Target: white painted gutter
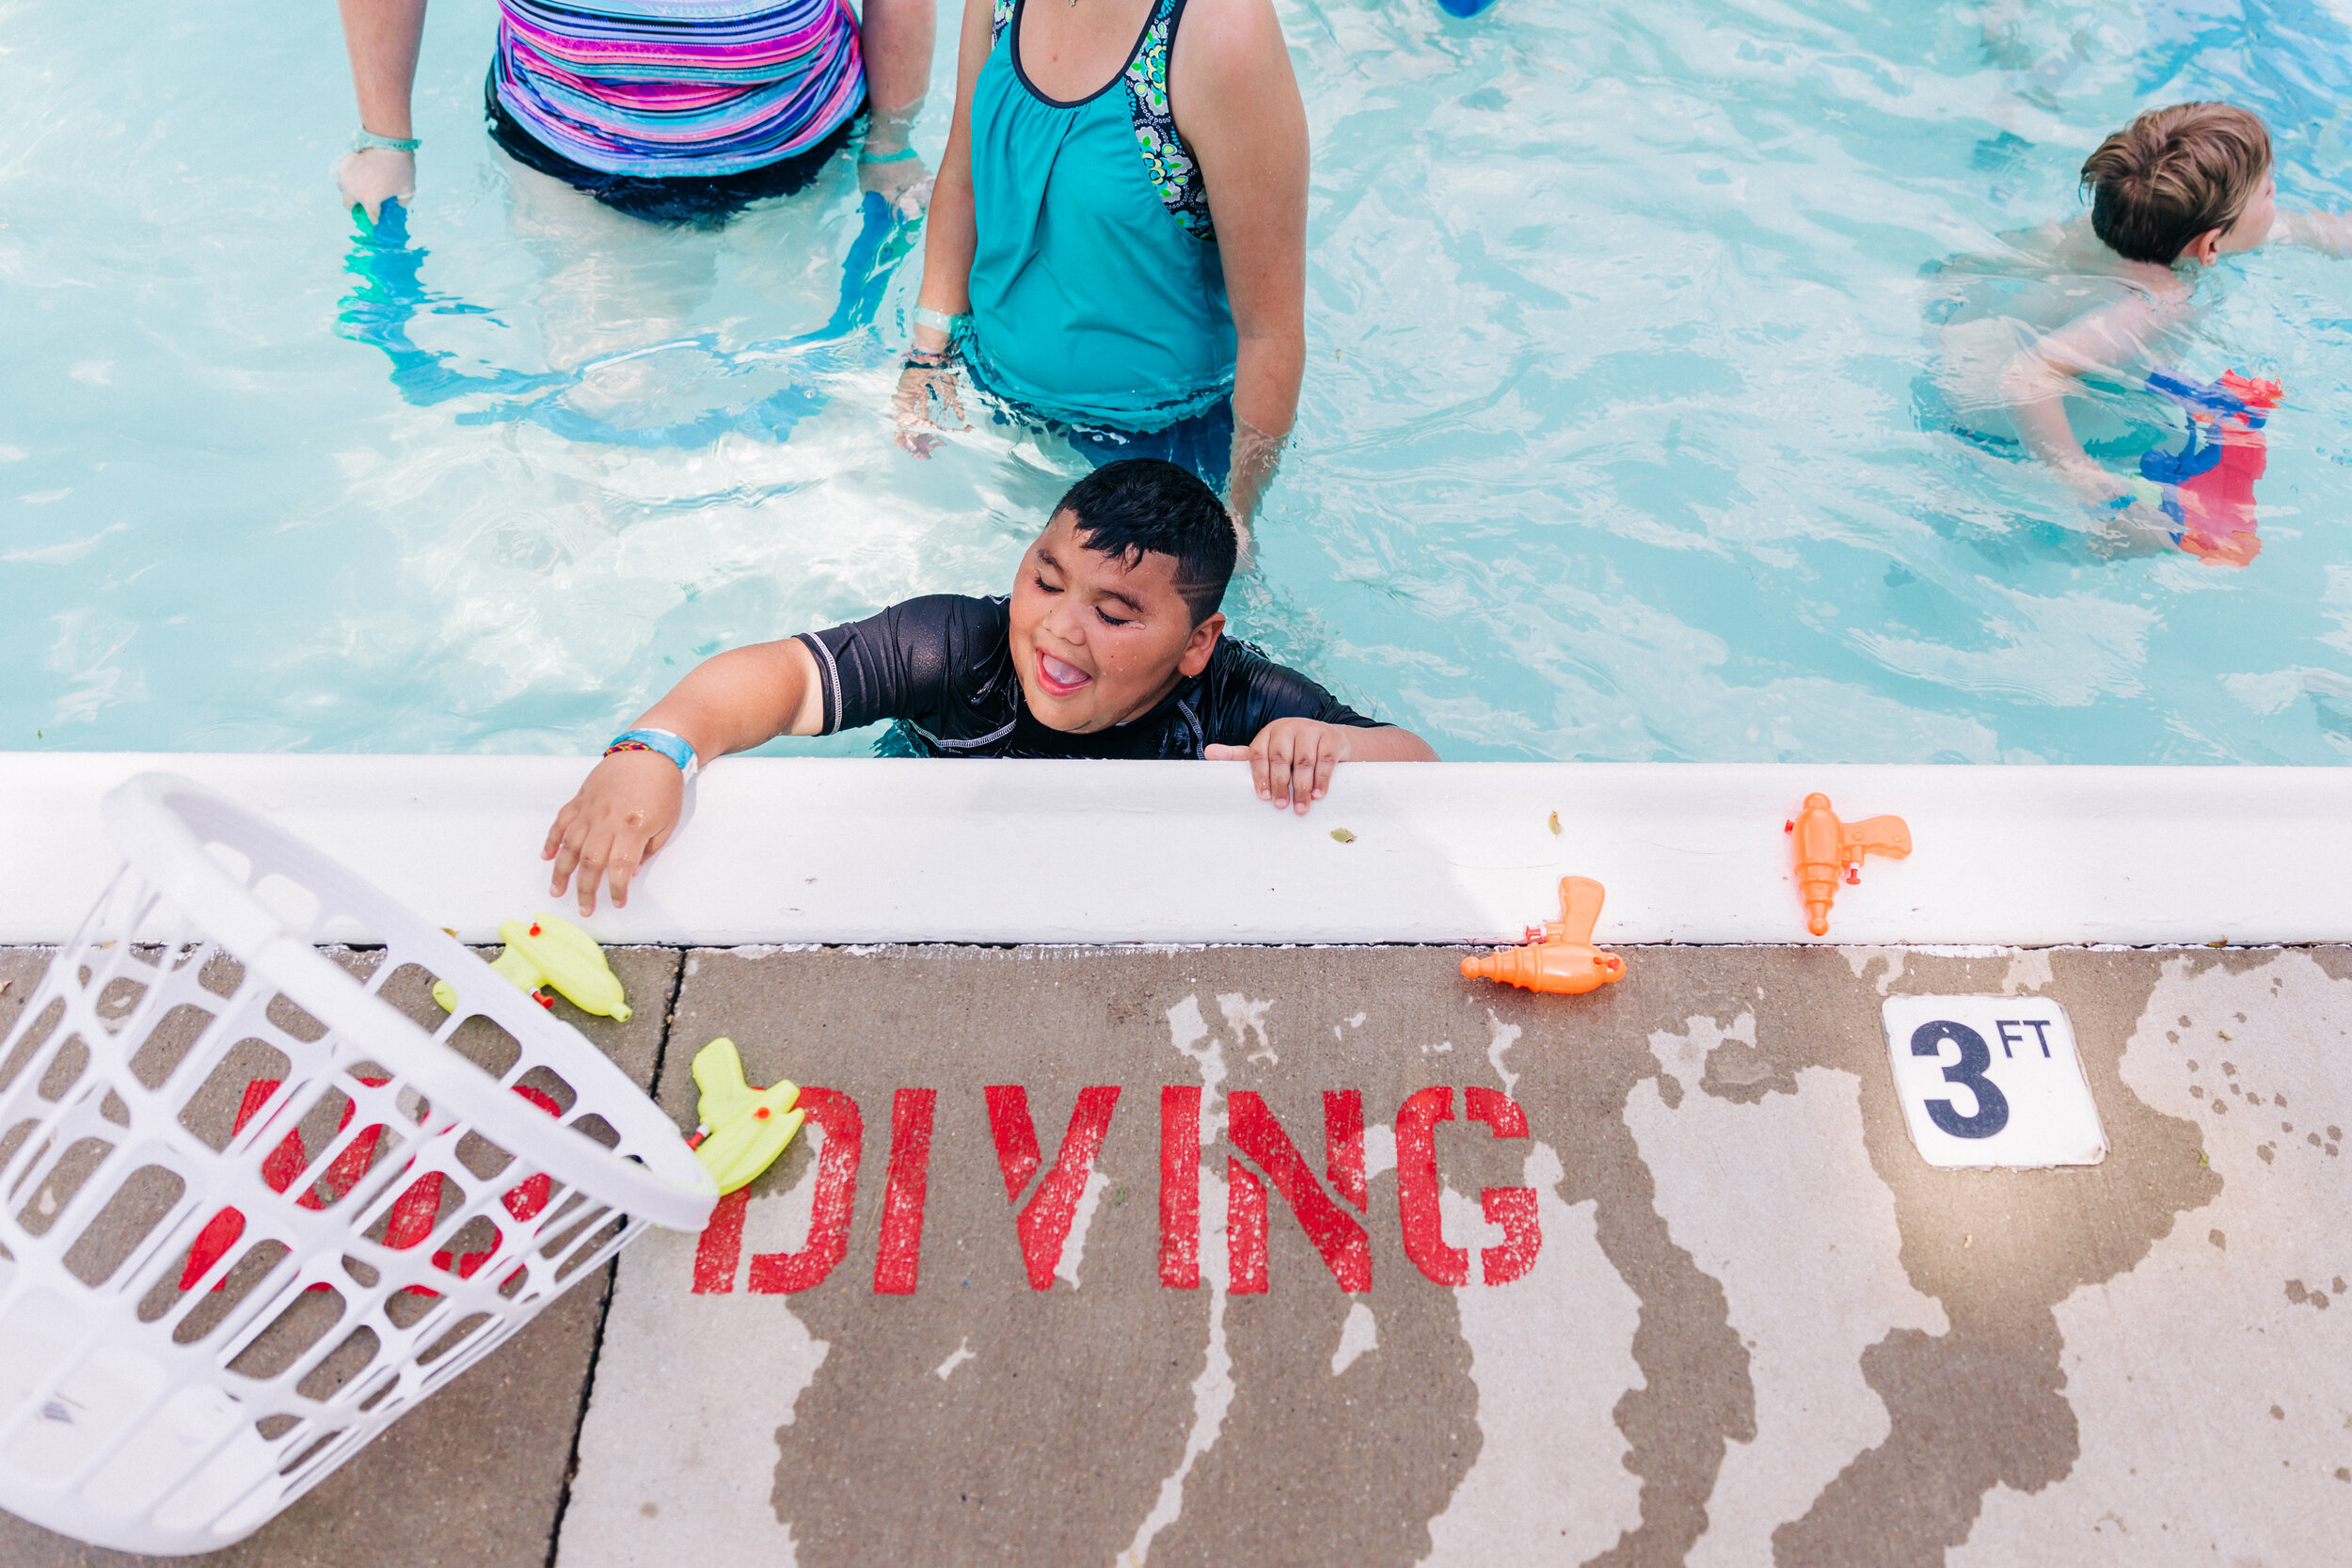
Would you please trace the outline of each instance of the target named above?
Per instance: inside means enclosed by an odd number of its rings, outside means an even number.
[[[1916,848],[1908,862],[1867,861],[1860,887],[1840,887],[1828,941],[1851,944],[2286,942],[2352,940],[2352,769],[1475,764],[1343,766],[1329,798],[1301,819],[1256,801],[1242,765],[734,758],[705,770],[690,822],[618,913],[603,909],[587,926],[606,942],[1489,942],[1518,940],[1525,924],[1558,915],[1556,879],[1572,872],[1607,884],[1600,942],[1808,942],[1782,823],[1817,788],[1849,819],[1891,813],[1907,818]],[[538,850],[548,822],[591,765],[559,757],[0,753],[0,942],[56,942],[71,934],[118,863],[99,823],[99,798],[117,782],[151,768],[179,772],[262,811],[469,942],[492,940],[500,919],[552,908]]]

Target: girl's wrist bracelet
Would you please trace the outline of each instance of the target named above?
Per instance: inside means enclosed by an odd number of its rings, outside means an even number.
[[[912,320],[916,325],[927,326],[946,334],[952,341],[961,329],[971,319],[968,311],[953,315],[930,308],[918,305],[912,313]]]
[[[877,153],[868,150],[861,150],[860,161],[868,164],[887,164],[917,159],[920,154],[911,147],[903,147],[896,150]]]
[[[956,356],[952,349],[935,351],[910,349],[904,357],[903,364],[906,368],[935,369],[950,368],[956,361]]]
[[[349,149],[355,152],[376,150],[413,153],[421,147],[421,138],[415,137],[397,138],[381,135],[362,128],[355,135]]]
[[[628,752],[647,752],[662,755],[678,767],[688,784],[692,782],[699,770],[699,760],[693,747],[683,737],[671,731],[653,728],[636,728],[624,733],[608,745],[603,754],[607,756]]]

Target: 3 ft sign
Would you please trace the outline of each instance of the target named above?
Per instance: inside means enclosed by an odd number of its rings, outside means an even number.
[[[1269,1211],[1275,1196],[1290,1211],[1343,1291],[1366,1292],[1372,1285],[1368,1166],[1362,1098],[1357,1090],[1329,1090],[1323,1094],[1323,1164],[1320,1178],[1259,1094],[1237,1090],[1229,1097],[1225,1191],[1229,1288],[1237,1294],[1266,1291]],[[1025,1086],[1009,1085],[983,1088],[987,1117],[1029,1284],[1049,1290],[1091,1169],[1122,1098],[1116,1085],[1082,1089],[1052,1165],[1046,1169]],[[856,1101],[838,1090],[803,1086],[798,1103],[822,1133],[808,1236],[800,1250],[752,1256],[745,1280],[753,1292],[791,1294],[829,1279],[848,1256],[864,1139],[864,1115]],[[1471,1282],[1470,1251],[1445,1243],[1435,1129],[1455,1117],[1455,1089],[1434,1085],[1407,1097],[1393,1118],[1399,1225],[1406,1254],[1423,1275],[1441,1286]],[[872,1291],[905,1295],[917,1290],[938,1090],[902,1087],[896,1092]],[[1159,1281],[1169,1290],[1200,1288],[1203,1093],[1199,1085],[1168,1085],[1159,1090]],[[1490,1286],[1519,1278],[1532,1267],[1542,1244],[1534,1189],[1489,1187],[1480,1193],[1482,1212],[1504,1238],[1479,1250],[1478,1279]],[[696,1294],[730,1292],[741,1269],[748,1190],[723,1198],[698,1245],[691,1286]],[[1501,1091],[1472,1085],[1461,1091],[1463,1116],[1501,1140],[1531,1135],[1523,1109]]]
[[[2070,1021],[2061,1006],[2046,998],[1996,996],[1889,997],[1883,1008],[1895,1084],[1915,1145],[1931,1165],[1952,1167],[2035,1167],[2099,1164],[2108,1148],[2079,1058]]]

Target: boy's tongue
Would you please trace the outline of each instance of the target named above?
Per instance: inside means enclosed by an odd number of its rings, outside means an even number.
[[[1090,677],[1087,673],[1073,665],[1064,662],[1041,650],[1039,654],[1039,668],[1041,683],[1055,695],[1066,695],[1088,683]]]

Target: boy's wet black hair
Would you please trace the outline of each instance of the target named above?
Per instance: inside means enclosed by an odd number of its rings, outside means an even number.
[[[1232,517],[1215,491],[1190,470],[1156,458],[1130,458],[1106,464],[1073,485],[1054,510],[1072,513],[1084,547],[1125,560],[1132,566],[1146,553],[1167,554],[1176,562],[1175,584],[1197,626],[1217,610],[1236,561],[1237,540]]]

